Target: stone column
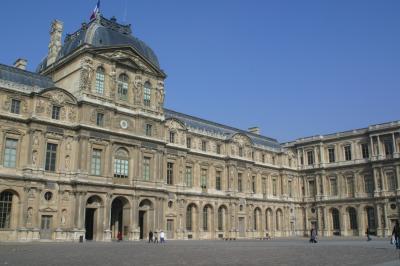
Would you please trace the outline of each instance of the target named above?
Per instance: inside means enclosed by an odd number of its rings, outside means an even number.
[[[383,212],[384,221],[385,225],[384,224],[383,236],[386,236],[391,234],[389,226],[388,213],[388,204],[390,203],[386,202],[383,205],[383,210],[384,214]]]
[[[347,218],[346,211],[344,206],[339,206],[339,210],[340,224],[340,235],[343,236],[347,236]]]
[[[375,204],[375,219],[377,226],[377,235],[379,236],[383,236],[383,226],[381,222],[381,211],[380,204]]]
[[[397,190],[399,195],[400,189],[400,165],[397,165],[396,168],[397,185]]]
[[[382,191],[388,191],[388,187],[387,180],[382,167],[380,169],[380,174],[382,182]]]
[[[364,210],[364,206],[362,205],[358,205],[357,208],[357,215],[358,231],[358,235],[360,236],[364,236],[365,234],[366,229],[365,226],[365,222],[364,215],[365,217]]]
[[[375,195],[377,195],[378,196],[380,191],[382,188],[378,186],[381,186],[379,173],[379,168],[375,167],[373,168],[374,184],[374,191]]]

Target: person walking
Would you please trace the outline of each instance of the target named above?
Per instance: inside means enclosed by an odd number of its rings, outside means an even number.
[[[165,243],[165,232],[164,234],[163,230],[161,230],[160,235],[160,243]]]
[[[156,230],[154,233],[154,243],[159,243],[158,238],[158,233]]]
[[[151,230],[149,233],[149,243],[152,242],[153,242],[153,233]]]
[[[117,240],[118,242],[122,241],[122,233],[119,231],[117,235]]]
[[[394,244],[396,245],[396,249],[400,249],[400,228],[399,221],[397,220],[393,229],[392,233],[392,237],[394,236],[395,243]]]
[[[317,236],[317,232],[315,228],[312,228],[310,232],[311,237],[310,240],[311,243],[317,243],[317,239],[316,241]]]
[[[371,241],[370,232],[370,231],[368,226],[366,230],[367,241]]]

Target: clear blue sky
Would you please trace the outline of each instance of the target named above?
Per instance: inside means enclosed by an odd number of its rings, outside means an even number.
[[[253,126],[259,126],[263,134],[276,138],[281,142],[312,135],[324,134],[363,127],[373,124],[400,119],[400,0],[317,0],[313,1],[303,0],[245,0],[201,0],[196,1],[180,0],[149,0],[143,1],[101,0],[101,11],[107,17],[116,16],[118,21],[132,24],[134,34],[152,47],[158,56],[161,66],[168,75],[166,82],[166,107],[182,112],[243,129]],[[2,0],[0,11],[1,38],[0,45],[0,63],[12,64],[17,57],[27,58],[32,71],[47,52],[49,25],[54,18],[64,21],[64,32],[74,32],[83,21],[87,21],[97,0],[73,0],[65,1],[50,0],[32,1]]]

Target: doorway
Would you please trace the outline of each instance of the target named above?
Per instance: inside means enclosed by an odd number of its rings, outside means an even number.
[[[103,207],[102,200],[98,195],[93,195],[87,199],[85,211],[85,240],[102,240],[104,231],[103,226],[103,222],[101,217],[103,216]]]
[[[167,219],[167,239],[174,239],[174,220],[172,219]]]
[[[50,215],[42,215],[41,219],[41,223],[40,238],[43,239],[51,239],[51,235],[52,233],[51,229],[52,223],[52,216]]]
[[[94,230],[94,218],[96,210],[95,208],[86,208],[85,219],[85,239],[88,240],[93,240]]]
[[[144,239],[144,219],[146,211],[139,211],[139,219],[140,235],[140,239]]]
[[[245,237],[245,218],[243,217],[239,217],[239,236],[241,237]]]

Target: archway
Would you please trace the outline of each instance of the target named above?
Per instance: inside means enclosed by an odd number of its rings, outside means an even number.
[[[197,206],[193,203],[192,203],[188,205],[186,211],[186,229],[188,232],[188,238],[194,238],[196,237],[196,233],[198,230],[198,215]]]
[[[203,225],[203,231],[206,232],[212,232],[214,231],[213,224],[213,209],[212,205],[208,204],[206,204],[203,209],[203,215],[202,219]]]
[[[331,209],[332,225],[332,231],[333,235],[339,235],[341,234],[340,221],[340,217],[339,210],[335,208],[333,208]]]
[[[257,208],[254,209],[253,220],[254,218],[253,224],[253,228],[256,233],[256,235],[262,236],[261,233],[262,230],[261,225],[261,209],[257,207]]]
[[[124,238],[128,237],[130,221],[130,217],[129,212],[130,208],[129,203],[127,199],[123,197],[118,197],[113,200],[111,207],[111,220],[110,224],[111,236],[114,240],[118,239],[118,234],[120,233],[122,238]]]
[[[283,213],[281,209],[277,209],[276,212],[276,222],[275,226],[276,231],[276,235],[281,236],[282,236],[282,232],[283,226],[282,228],[283,217]]]
[[[88,240],[100,240],[102,239],[103,231],[103,225],[101,217],[103,216],[103,202],[102,200],[99,196],[95,195],[88,198],[86,203],[85,216],[85,239]]]
[[[18,208],[19,198],[17,193],[13,191],[9,190],[5,190],[0,193],[0,229],[14,229],[17,227],[18,221],[18,212],[19,214]]]
[[[348,207],[347,209],[349,220],[349,228],[351,235],[357,236],[358,234],[358,229],[357,214],[356,209],[352,207]]]
[[[151,201],[147,199],[143,199],[139,204],[139,220],[138,222],[140,230],[140,239],[145,239],[151,230],[152,231],[158,230],[158,228],[155,228],[154,221],[154,210],[153,205]]]
[[[375,213],[375,209],[372,207],[369,206],[365,208],[367,217],[367,224],[370,234],[375,235],[376,235],[376,224]]]
[[[265,230],[270,232],[270,234],[272,230],[273,232],[272,224],[273,214],[272,209],[268,208],[265,213],[265,220],[266,218],[265,226]]]
[[[225,205],[221,205],[218,209],[218,231],[220,232],[218,235],[219,239],[220,238],[224,237],[224,234],[226,234],[228,229],[227,208]]]

